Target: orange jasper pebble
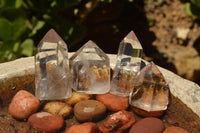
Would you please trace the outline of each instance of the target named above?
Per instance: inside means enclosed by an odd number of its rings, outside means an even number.
[[[163,133],[189,133],[189,132],[182,128],[173,126],[171,127],[169,127],[165,129]]]
[[[124,97],[115,95],[114,94],[106,93],[107,94],[102,94],[96,95],[96,100],[97,100],[101,102],[108,108],[108,110],[112,111],[116,111],[125,110],[127,109],[129,105],[128,101],[128,97]]]
[[[109,116],[109,118],[99,126],[99,130],[104,133],[120,133],[127,129],[131,127],[135,122],[134,114],[132,112],[128,112],[128,111],[123,110],[118,112],[117,112]]]
[[[69,128],[64,132],[67,133],[81,133],[79,132],[84,133],[96,133],[98,130],[97,124],[96,123],[88,122],[86,123],[85,123],[78,125],[74,125]]]
[[[38,99],[33,95],[29,92],[24,90],[20,90],[13,98],[9,106],[9,113],[14,117],[17,119],[25,119],[29,117],[29,116],[37,111],[40,105],[40,103]]]

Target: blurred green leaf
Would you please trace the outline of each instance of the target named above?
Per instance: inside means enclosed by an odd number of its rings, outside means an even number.
[[[53,1],[51,4],[51,7],[55,7],[57,5],[57,1]]]
[[[0,38],[1,40],[5,40],[11,38],[12,36],[12,26],[10,22],[6,19],[4,18],[0,18],[0,32],[1,30],[0,34]]]
[[[200,8],[200,0],[191,0],[192,3],[196,6]]]
[[[16,41],[12,39],[6,41],[4,41],[2,47],[1,45],[1,50],[4,51],[13,51],[13,47]]]
[[[188,2],[188,3],[185,4],[186,13],[190,16],[196,18],[200,19],[200,8],[193,4]]]
[[[5,0],[5,7],[15,7],[15,1],[17,0]]]
[[[20,8],[22,4],[22,0],[15,0],[15,6],[16,8]]]
[[[26,31],[27,28],[25,22],[26,22],[25,18],[24,18],[20,17],[22,18],[17,18],[12,24],[12,30],[13,28],[12,34],[13,32],[13,38],[16,40],[20,38]]]
[[[4,7],[5,1],[6,0],[0,0],[0,8]]]
[[[20,45],[20,42],[16,42],[13,47],[13,52],[17,53]]]
[[[53,28],[70,44],[69,47],[73,49],[77,49],[79,47],[78,43],[85,37],[86,33],[86,26],[79,24],[79,21],[77,21],[73,13],[73,8],[79,8],[82,0],[47,0],[43,1],[27,0],[0,0],[0,62],[12,60],[18,58],[22,56],[31,56],[35,47],[33,41],[38,42],[46,32],[48,29]],[[91,0],[86,0],[87,2]]]
[[[34,44],[33,40],[31,39],[27,39],[25,40],[24,40],[20,46],[20,50],[22,55],[29,56],[31,56],[33,54]]]
[[[7,8],[3,8],[1,11],[0,9],[0,16],[5,18],[9,20],[9,21],[13,21],[19,17],[24,17],[25,16],[25,12],[23,10],[15,8],[16,7],[11,7]]]
[[[44,14],[43,17],[44,20],[50,20],[51,18],[51,16],[47,14]]]
[[[33,27],[32,31],[29,35],[29,37],[31,37],[37,33],[37,31],[41,29],[45,24],[45,22],[43,21],[38,21],[34,27]]]
[[[6,40],[8,41],[4,41],[3,44],[0,49],[1,49],[0,52],[0,62],[3,62],[8,60],[12,60],[15,56],[14,55],[13,48],[15,44],[15,40]]]

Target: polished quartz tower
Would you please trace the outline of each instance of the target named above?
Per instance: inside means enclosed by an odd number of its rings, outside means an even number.
[[[70,68],[70,72],[72,75],[72,88],[76,91],[81,93],[96,94],[102,94],[107,93],[110,89],[110,61],[107,55],[92,41],[88,41],[85,45],[80,48],[69,60]]]
[[[121,42],[119,46],[117,57],[117,60],[112,79],[111,84],[111,88],[110,93],[117,95],[124,96],[128,96],[130,92],[134,87],[134,82],[137,74],[140,70],[141,59],[142,55],[143,49],[141,45],[134,32],[132,30]]]
[[[55,32],[56,31],[52,29],[48,31],[44,37],[40,42],[37,48],[35,56],[35,88],[36,86],[35,94],[38,99],[43,100],[58,100],[67,98],[71,96],[72,91],[70,87],[69,86],[69,70],[68,51],[67,46],[60,36]]]

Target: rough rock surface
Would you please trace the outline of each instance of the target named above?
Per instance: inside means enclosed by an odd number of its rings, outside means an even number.
[[[30,83],[34,81],[34,71],[35,73],[34,66],[34,57],[30,57],[26,58],[21,58],[11,62],[5,63],[0,64],[0,92],[4,89],[13,89],[13,87],[16,87],[20,84],[17,84],[22,82],[26,83]],[[167,70],[160,67],[159,68],[160,70],[166,79],[169,84],[171,93],[176,97],[178,98],[185,104],[190,108],[200,117],[200,90],[200,86],[199,86],[193,82],[190,81],[182,78],[179,76]],[[107,54],[110,58],[111,63],[111,67],[114,68],[116,60],[116,55]],[[69,58],[72,54],[74,53],[69,53]],[[12,80],[15,79],[17,80]]]

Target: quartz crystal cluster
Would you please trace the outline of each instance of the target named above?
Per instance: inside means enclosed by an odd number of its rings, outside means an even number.
[[[148,112],[157,111],[163,111],[167,109],[168,102],[169,100],[169,87],[165,80],[163,76],[157,67],[153,62],[151,62],[143,68],[137,77],[136,81],[135,82],[134,89],[131,93],[129,98],[129,102],[132,106],[143,110]]]
[[[72,92],[68,82],[69,82],[69,70],[68,51],[67,46],[65,43],[57,33],[52,29],[51,30],[47,32],[47,33],[41,41],[37,48],[37,50],[35,56],[35,82],[36,88],[35,95],[41,100],[51,100],[64,99],[70,97]]]
[[[110,87],[110,61],[108,57],[94,42],[90,41],[88,41],[85,45],[80,48],[69,60],[70,67],[70,71],[72,75],[72,87],[75,91],[83,93],[94,94],[103,94],[109,91]]]
[[[71,57],[68,61],[68,53],[67,46],[61,38],[54,30],[50,30],[44,37],[41,41],[38,47],[35,56],[35,76],[36,90],[35,95],[41,100],[55,100],[64,99],[71,97],[72,89],[77,92],[91,94],[102,94],[117,95],[121,96],[126,97],[128,102],[128,95],[129,97],[129,103],[133,107],[146,111],[155,111],[166,110],[168,104],[169,98],[169,88],[163,76],[158,69],[155,64],[151,62],[147,65],[140,71],[141,63],[141,58],[143,49],[141,45],[133,31],[132,31],[121,41],[117,57],[117,60],[112,79],[110,84],[110,61],[108,57],[93,41],[89,41],[84,45],[75,53]]]
[[[119,48],[117,58],[117,60],[113,76],[111,83],[111,88],[110,92],[113,94],[119,95],[122,96],[128,96],[130,92],[134,87],[134,82],[138,72],[140,71],[140,68],[142,53],[143,50],[141,45],[133,31],[131,31],[121,42]]]

